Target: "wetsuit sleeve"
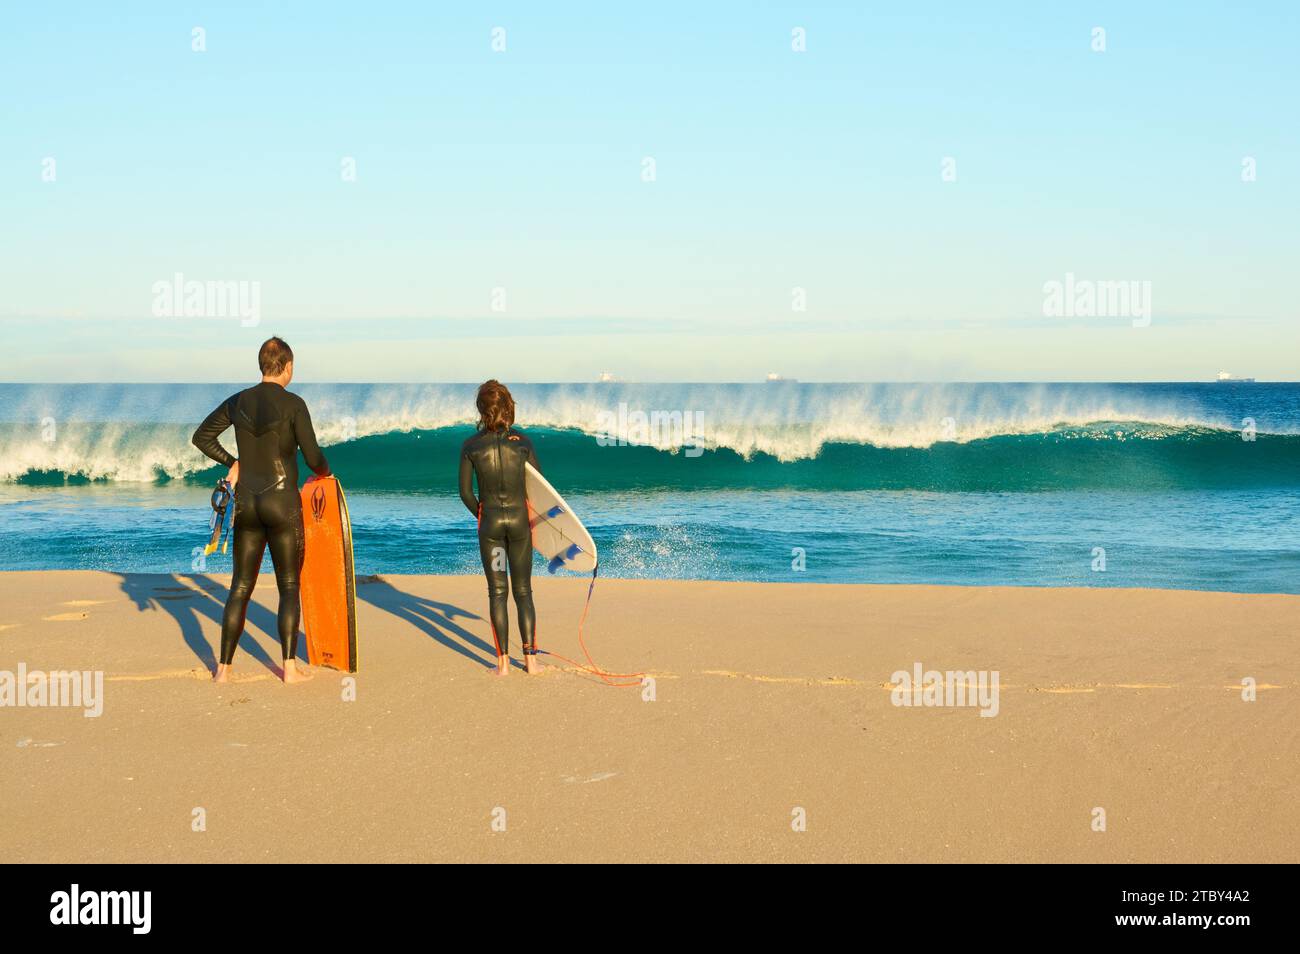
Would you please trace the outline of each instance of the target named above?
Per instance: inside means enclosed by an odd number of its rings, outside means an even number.
[[[536,470],[541,474],[541,470],[534,447],[530,440],[528,447],[528,455],[527,462]]]
[[[232,424],[229,412],[229,401],[224,401],[206,418],[193,434],[192,443],[209,458],[229,468],[237,461],[221,444],[218,437]]]
[[[472,477],[472,465],[468,455],[462,450],[459,467],[459,491],[462,501],[470,511],[477,518],[479,511],[479,503],[473,492]]]
[[[331,475],[329,465],[317,441],[310,415],[305,403],[300,403],[294,418],[294,428],[295,438],[306,462],[316,475],[323,477]]]

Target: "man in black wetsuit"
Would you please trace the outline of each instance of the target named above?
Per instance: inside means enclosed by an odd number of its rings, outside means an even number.
[[[531,440],[513,428],[515,404],[507,388],[493,379],[480,386],[476,403],[480,414],[479,431],[462,444],[459,469],[459,491],[462,501],[477,518],[481,557],[488,583],[491,626],[497,650],[497,675],[508,674],[508,588],[513,591],[527,672],[532,674],[541,670],[536,658],[535,613],[531,590],[532,552],[531,531],[525,486],[524,463],[529,463],[541,472]],[[477,475],[479,497],[475,498],[471,476]]]
[[[262,345],[258,357],[262,383],[233,395],[216,408],[193,434],[193,443],[208,457],[230,468],[228,479],[235,493],[232,582],[223,617],[220,656],[214,681],[227,682],[232,659],[244,627],[247,606],[259,574],[265,548],[269,545],[280,599],[277,622],[283,661],[283,678],[286,683],[306,680],[311,675],[295,661],[300,613],[299,579],[304,553],[304,534],[298,483],[297,453],[300,448],[307,463],[318,476],[329,476],[329,467],[315,437],[308,409],[300,397],[285,390],[293,375],[293,352],[283,340],[273,336]],[[239,453],[238,460],[220,444],[218,437],[233,424]]]

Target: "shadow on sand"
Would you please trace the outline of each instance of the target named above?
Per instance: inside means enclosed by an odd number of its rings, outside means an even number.
[[[215,623],[219,632],[229,589],[203,576],[171,574],[129,574],[119,574],[121,589],[135,604],[139,611],[163,610],[176,621],[186,645],[210,672],[215,671],[216,660],[213,648],[203,635],[202,622],[204,618]],[[279,679],[281,671],[278,648],[279,644],[276,613],[257,603],[255,596],[248,606],[245,629],[238,647],[260,662]],[[248,630],[254,626],[268,637],[277,649],[274,659]],[[306,660],[305,639],[299,638],[298,659]],[[272,599],[278,600],[278,594],[273,594]]]
[[[486,668],[495,668],[496,648],[455,623],[456,618],[482,620],[481,616],[459,607],[402,591],[380,576],[358,577],[356,590],[358,598],[411,624],[442,645]]]
[[[202,632],[204,618],[220,627],[229,588],[200,575],[119,573],[120,587],[140,612],[162,610],[174,619],[187,646],[210,673],[216,669],[215,651]],[[380,576],[370,576],[357,579],[357,597],[409,624],[447,648],[485,668],[495,668],[496,648],[456,623],[457,618],[481,620],[481,616],[454,605],[401,591]],[[256,597],[249,604],[244,632],[238,646],[279,678],[281,669],[278,650],[273,657],[249,631],[256,627],[279,649],[276,613],[257,602]],[[300,635],[297,659],[307,662],[306,640]],[[516,668],[522,668],[521,663],[511,661]],[[273,590],[270,598],[279,600]]]

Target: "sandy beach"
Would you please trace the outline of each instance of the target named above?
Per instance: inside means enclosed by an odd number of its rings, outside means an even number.
[[[282,686],[274,631],[275,583],[263,575],[230,685],[209,683],[226,578],[68,571],[0,574],[0,669],[103,671],[102,715],[87,719],[80,708],[0,708],[0,859],[23,862],[496,861],[779,861],[1294,862],[1300,859],[1300,814],[1296,810],[1300,597],[1171,591],[773,584],[600,580],[586,629],[593,656],[608,669],[652,675],[647,687],[613,688],[570,668],[493,680],[484,586],[478,577],[370,577],[358,587],[361,665],[352,702],[342,674],[320,669],[308,685]],[[895,706],[890,680],[919,663],[926,669],[998,672],[997,716],[984,718],[977,707]],[[573,657],[586,580],[546,578],[536,585],[541,645]],[[1255,702],[1241,698],[1247,676],[1259,685]],[[1105,809],[1106,831],[1094,831],[1094,809]]]

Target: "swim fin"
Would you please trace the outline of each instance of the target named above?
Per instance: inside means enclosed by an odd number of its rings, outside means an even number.
[[[211,532],[209,541],[204,550],[204,556],[209,555],[215,552],[220,541],[223,555],[226,551],[226,535],[233,520],[233,513],[231,519],[227,521],[227,513],[231,510],[230,505],[232,496],[229,483],[223,479],[218,481],[211,497],[211,505],[213,512],[210,518],[210,524]]]

